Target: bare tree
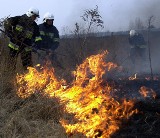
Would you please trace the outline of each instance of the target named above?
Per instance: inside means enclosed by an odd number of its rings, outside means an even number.
[[[82,19],[85,23],[87,25],[85,31],[86,29],[86,33],[84,34],[84,38],[82,43],[81,46],[80,55],[82,58],[82,60],[84,56],[85,58],[84,52],[84,48],[86,44],[88,35],[91,31],[92,26],[93,27],[94,27],[98,28],[96,27],[104,28],[102,18],[99,12],[98,8],[97,4],[95,9],[91,9],[85,10],[84,14],[81,16]],[[74,24],[76,25],[76,30],[80,29],[79,28],[78,23]]]
[[[149,59],[150,70],[152,81],[153,79],[153,75],[152,64],[151,53],[150,49],[151,45],[150,40],[150,29],[151,29],[153,25],[152,25],[154,18],[154,16],[150,16],[148,19],[148,34],[147,32],[148,36],[148,42],[147,40],[148,45],[148,49]]]
[[[102,17],[100,15],[98,8],[98,6],[95,7],[97,8],[92,9],[88,9],[84,11],[84,12],[81,17],[80,15],[81,21],[79,22],[75,22],[75,25],[73,31],[71,31],[71,34],[67,36],[68,38],[68,40],[71,38],[72,38],[72,43],[71,41],[66,41],[65,43],[67,46],[66,48],[65,46],[65,51],[71,58],[69,59],[73,65],[82,63],[83,60],[88,56],[89,52],[89,47],[86,45],[89,45],[89,38],[93,32],[93,29],[97,31],[99,29],[103,29],[103,24]]]

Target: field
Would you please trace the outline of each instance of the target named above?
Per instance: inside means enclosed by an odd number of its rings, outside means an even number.
[[[88,101],[88,95],[93,93],[99,95],[99,89],[103,91],[102,95],[105,101],[110,104],[105,104],[100,108],[91,108],[93,112],[83,111],[81,116],[86,113],[86,120],[94,115],[101,115],[103,110],[107,111],[105,116],[109,116],[96,128],[92,127],[89,129],[86,127],[81,132],[81,123],[85,120],[80,120],[80,125],[71,132],[67,132],[63,120],[64,119],[68,121],[71,126],[76,122],[75,115],[79,115],[78,113],[73,111],[68,113],[65,106],[69,104],[68,100],[62,99],[63,95],[53,96],[52,95],[52,91],[56,90],[60,90],[60,84],[56,84],[58,89],[52,87],[49,91],[46,86],[50,86],[53,82],[47,80],[44,84],[40,85],[41,83],[37,80],[30,80],[32,81],[36,81],[32,87],[34,91],[27,95],[25,98],[18,93],[19,88],[22,84],[17,85],[16,78],[17,74],[26,74],[29,72],[24,72],[19,57],[17,61],[17,67],[15,71],[12,70],[8,64],[8,53],[7,44],[8,40],[3,36],[1,36],[0,41],[1,56],[0,79],[1,83],[0,90],[0,137],[5,138],[79,138],[85,137],[88,133],[90,129],[94,130],[94,137],[127,138],[156,138],[160,137],[159,127],[160,121],[160,88],[159,73],[160,65],[158,64],[159,60],[159,45],[160,31],[152,31],[149,38],[151,49],[151,54],[153,74],[153,79],[152,77],[149,66],[143,70],[137,70],[140,72],[134,72],[131,67],[131,62],[128,56],[129,50],[128,36],[126,33],[122,35],[114,34],[107,36],[96,37],[92,36],[88,38],[86,43],[82,48],[83,37],[75,38],[61,38],[60,46],[56,52],[59,61],[63,67],[55,66],[55,78],[57,78],[56,82],[63,83],[59,80],[63,79],[66,80],[65,85],[63,85],[68,87],[61,91],[68,94],[76,85],[78,87],[77,91],[81,89],[88,94],[76,94],[81,97],[75,100],[76,95],[71,101],[78,101],[82,104],[86,105],[85,101]],[[102,79],[99,75],[101,76],[102,70],[98,70],[103,66],[107,68],[109,65],[102,64],[101,55],[92,58],[100,60],[97,64],[98,69],[93,68],[90,75],[86,66],[93,60],[87,60],[90,56],[105,52],[106,49],[109,53],[103,58],[106,63],[113,62],[118,66],[102,74]],[[43,72],[35,72],[38,76],[41,75],[40,79],[45,80],[45,75],[49,75],[51,81],[53,76],[42,71]],[[125,107],[123,99],[134,102],[133,106],[129,102]],[[34,64],[36,65],[37,61],[37,54],[33,53]],[[147,39],[147,32],[143,31],[146,41]],[[118,109],[119,109],[116,115],[111,113]],[[48,91],[48,95],[44,95],[44,91]],[[76,71],[76,78],[73,74],[73,71]],[[114,108],[110,114],[110,109]],[[138,69],[142,68],[139,64]],[[23,95],[27,90],[25,88]],[[109,117],[114,120],[108,120]],[[30,83],[29,79],[26,83]],[[91,90],[89,86],[93,86]],[[88,106],[90,102],[86,102]],[[110,129],[112,125],[114,128]],[[74,102],[70,104],[74,105]],[[132,111],[136,111],[133,114]]]

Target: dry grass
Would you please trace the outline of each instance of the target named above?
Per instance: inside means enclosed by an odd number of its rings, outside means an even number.
[[[5,88],[3,92],[1,92],[0,103],[0,137],[5,138],[55,138],[62,137],[60,138],[66,137],[65,131],[64,130],[61,125],[60,126],[59,120],[62,116],[63,107],[59,106],[59,104],[58,99],[50,98],[39,95],[36,94],[27,99],[22,99],[18,97],[17,98],[16,92],[13,86],[14,85],[5,86],[7,85],[4,86],[8,88]]]
[[[7,51],[6,47],[7,39],[0,38],[2,43],[0,49],[1,49],[0,76],[0,123],[0,138],[51,138],[84,137],[83,135],[77,134],[71,136],[67,136],[64,129],[59,122],[60,117],[67,118],[63,112],[63,107],[59,105],[58,99],[51,99],[47,97],[43,97],[36,94],[29,98],[24,100],[17,97],[16,92],[14,85],[15,74],[9,71],[6,66],[6,62]],[[159,128],[160,116],[158,112],[142,111],[144,112],[137,115],[138,116],[133,116],[128,122],[124,122],[120,131],[113,135],[113,138],[139,138],[143,137],[156,138],[160,137],[160,133],[156,130]],[[122,58],[122,54],[124,59],[129,51],[122,51],[124,50],[118,47],[125,47],[125,48],[129,45],[125,42],[127,41],[127,37],[115,37],[114,41],[107,38],[103,39],[100,38],[92,42],[91,39],[87,44],[92,46],[85,48],[85,55],[86,57],[92,54],[96,54],[101,50],[110,50],[108,51],[114,54],[109,55],[109,61],[114,59],[115,62],[120,62]],[[59,54],[63,54],[67,56],[57,55],[62,62],[66,70],[58,70],[57,76],[64,77],[66,80],[71,81],[72,77],[70,72],[76,67],[77,62],[81,62],[77,54],[78,50],[76,46],[77,46],[77,42],[72,43],[70,40],[66,40],[67,42],[63,41],[61,48],[57,50]],[[23,72],[19,60],[18,62],[18,72]],[[112,48],[114,42],[116,51],[112,52]],[[159,106],[159,102],[157,102],[157,106]],[[154,103],[147,103],[151,105]],[[108,41],[108,43],[105,42]]]
[[[65,131],[59,122],[60,117],[62,117],[62,108],[59,104],[58,99],[50,98],[39,95],[36,94],[27,99],[23,99],[19,98],[16,94],[16,89],[15,84],[14,86],[16,72],[23,72],[21,64],[20,59],[18,59],[17,70],[13,70],[8,68],[8,67],[13,65],[8,65],[7,58],[8,53],[7,44],[8,40],[2,38],[1,42],[3,42],[1,46],[1,53],[0,58],[1,56],[0,79],[0,84],[1,82],[0,91],[0,138],[65,138],[67,137]]]
[[[62,107],[59,107],[59,105],[57,99],[50,99],[46,97],[46,98],[39,96],[30,97],[29,99],[25,99],[25,100],[18,98],[15,94],[15,97],[12,93],[12,97],[8,98],[4,95],[0,100],[0,108],[1,106],[0,113],[0,119],[1,117],[0,125],[1,127],[0,132],[0,136],[6,138],[25,138],[23,137],[30,138],[47,138],[51,137],[55,138],[60,137],[65,138],[66,136],[65,132],[61,125],[59,124],[59,120],[62,115],[61,110],[62,112]],[[10,92],[13,93],[15,92],[13,91]]]

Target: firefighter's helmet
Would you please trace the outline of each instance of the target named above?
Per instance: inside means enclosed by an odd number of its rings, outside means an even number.
[[[43,23],[44,22],[46,22],[48,20],[54,20],[54,15],[48,12],[44,15]]]
[[[39,19],[39,10],[35,8],[33,8],[33,7],[29,9],[26,14],[29,18],[30,17],[34,15],[38,17]]]
[[[133,36],[137,34],[138,33],[134,30],[130,30],[129,34],[131,35],[129,36]]]

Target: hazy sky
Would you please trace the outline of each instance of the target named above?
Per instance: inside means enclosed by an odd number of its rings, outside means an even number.
[[[0,0],[1,5],[0,12],[0,18],[4,18],[10,15],[10,16],[21,15],[27,12],[27,11],[30,7],[34,7],[38,9],[39,9],[41,17],[38,19],[38,24],[42,22],[43,16],[47,11],[48,11],[54,14],[55,18],[54,24],[58,29],[61,34],[64,27],[66,27],[73,28],[75,23],[78,22],[82,21],[80,17],[84,12],[84,10],[88,9],[92,9],[96,8],[96,4],[98,6],[100,14],[101,15],[104,22],[105,30],[114,31],[128,30],[129,23],[131,20],[135,21],[135,18],[141,18],[146,24],[148,18],[153,15],[155,18],[154,22],[155,26],[160,27],[160,0],[4,0]]]

